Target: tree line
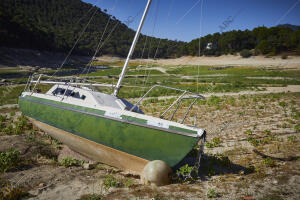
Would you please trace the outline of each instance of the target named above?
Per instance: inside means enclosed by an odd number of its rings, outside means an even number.
[[[74,49],[74,54],[89,55],[93,55],[98,45],[101,38],[102,38],[101,48],[98,55],[106,54],[126,57],[135,33],[135,31],[129,28],[123,23],[107,13],[105,9],[98,8],[90,4],[77,0],[1,0],[0,9],[0,46],[37,49],[42,50],[68,52],[77,41],[77,44]],[[218,56],[224,54],[234,54],[243,50],[253,50],[255,54],[267,54],[274,55],[284,52],[291,52],[300,53],[300,32],[299,27],[295,30],[289,26],[268,27],[257,27],[252,30],[238,31],[235,30],[227,32],[210,34],[200,38],[200,50],[201,55],[211,55]],[[199,38],[186,42],[163,39],[141,35],[136,47],[133,57],[138,58],[154,58],[172,58],[186,55],[197,56],[199,52]],[[106,32],[102,36],[106,26]],[[81,34],[80,41],[78,39]]]

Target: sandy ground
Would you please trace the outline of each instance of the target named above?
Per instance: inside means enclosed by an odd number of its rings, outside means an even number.
[[[179,58],[173,59],[159,59],[155,60],[151,59],[150,60],[140,59],[135,59],[136,62],[151,63],[161,65],[197,65],[220,66],[228,65],[239,66],[259,66],[274,67],[274,66],[286,68],[295,68],[300,69],[300,56],[291,56],[287,59],[283,59],[279,56],[275,56],[270,58],[266,58],[263,56],[253,56],[249,58],[242,58],[241,56],[227,55],[217,57],[204,57],[206,56],[199,57],[195,57],[187,56]]]
[[[217,57],[206,57],[208,56],[196,57],[186,56],[174,59],[132,59],[131,62],[134,62],[144,64],[171,65],[197,65],[220,66],[228,65],[239,66],[258,66],[275,67],[273,66],[288,68],[300,68],[300,56],[290,56],[286,59],[281,59],[281,56],[274,56],[266,58],[265,56],[253,56],[249,58],[243,58],[238,55],[224,55]],[[56,53],[44,51],[40,51],[27,49],[20,49],[0,47],[0,68],[11,67],[18,67],[22,66],[33,67],[50,67],[50,68],[59,66],[62,62],[66,55],[61,53]],[[98,61],[111,63],[116,62],[123,61],[126,59],[109,55],[98,57],[95,59]],[[90,61],[90,57],[84,56],[71,56],[71,62],[75,64],[82,63],[86,63]]]

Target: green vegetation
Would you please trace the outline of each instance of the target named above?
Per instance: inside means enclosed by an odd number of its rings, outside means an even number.
[[[215,190],[211,188],[209,189],[208,190],[206,195],[208,199],[209,197],[209,199],[212,198],[217,198],[218,196]]]
[[[246,49],[245,49],[241,51],[240,54],[243,58],[247,58],[251,56],[252,55],[250,51]]]
[[[0,155],[0,172],[4,173],[5,172],[8,170],[16,168],[19,164],[20,157],[19,159],[20,152],[16,150],[12,149],[6,152],[1,152]]]
[[[52,0],[54,1],[41,0],[37,1],[33,0],[21,1],[2,0],[0,7],[0,43],[4,46],[41,49],[41,50],[68,51],[73,45],[81,32],[88,23],[91,16],[94,16],[75,48],[75,53],[89,55],[93,53],[97,46],[99,37],[104,29],[109,18],[110,20],[104,38],[108,36],[111,30],[114,30],[104,45],[99,54],[104,54],[117,55],[125,57],[129,49],[132,39],[134,36],[134,31],[118,20],[113,16],[106,13],[106,9],[102,10],[87,3],[77,0]],[[255,54],[275,55],[281,52],[288,52],[292,51],[300,53],[300,30],[294,30],[287,26],[280,26],[268,28],[263,26],[252,30],[238,31],[234,30],[228,32],[209,34],[201,38],[201,54],[218,56],[222,54],[233,54],[240,52],[243,57],[248,57],[250,54],[250,49],[255,49]],[[153,58],[156,53],[156,57],[179,57],[183,55],[190,55],[195,56],[199,50],[199,38],[195,39],[188,43],[179,41],[149,37],[147,41],[145,35],[141,35],[136,47],[133,57],[139,57],[147,55]],[[206,49],[207,43],[213,43],[213,49]],[[147,42],[147,47],[143,53],[143,49],[145,42]]]
[[[104,11],[91,4],[85,3],[79,0],[55,0],[51,1],[45,0],[41,0],[37,1],[33,0],[21,1],[2,0],[0,6],[0,43],[4,46],[41,49],[42,50],[62,51],[65,52],[69,51],[92,16],[94,16],[75,48],[73,53],[91,55],[95,50],[98,44],[101,35],[110,17],[110,20],[103,38],[106,39],[112,31],[109,40],[105,40],[105,43],[101,49],[100,54],[118,55],[124,57],[126,56],[134,36],[135,32],[113,16],[107,14],[105,8]],[[159,40],[153,37],[148,37],[148,45],[151,40],[150,51],[147,47],[144,52],[144,56],[149,54],[152,58],[160,41],[160,44],[157,53],[157,57],[169,57],[177,55],[183,43],[178,41],[173,41],[166,39]],[[147,36],[141,35],[133,56],[136,57],[141,57]],[[138,19],[134,18],[135,22]]]
[[[67,158],[63,158],[61,162],[61,166],[62,165],[66,167],[77,166],[83,165],[85,161],[81,160],[79,160],[69,157],[65,157]]]
[[[264,164],[268,167],[275,167],[276,166],[276,162],[272,159],[268,157],[269,158],[265,158],[264,160]]]
[[[178,174],[183,175],[181,176],[186,176],[190,175],[193,169],[193,166],[190,166],[187,164],[179,168],[176,172]]]
[[[18,102],[18,98],[23,91],[25,86],[17,85],[11,85],[7,86],[0,86],[0,105],[11,104],[15,104]],[[46,92],[47,91],[52,87],[51,85],[47,85],[39,84],[38,87],[42,92]]]
[[[207,148],[211,148],[218,147],[221,143],[221,142],[220,138],[216,137],[214,138],[213,138],[212,142],[206,142],[206,144],[205,144]]]
[[[110,174],[111,175],[107,175],[105,178],[103,183],[106,190],[107,190],[112,187],[122,187],[123,184],[117,180],[114,176]]]

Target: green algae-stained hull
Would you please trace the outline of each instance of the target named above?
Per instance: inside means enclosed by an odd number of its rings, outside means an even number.
[[[19,98],[19,106],[23,114],[36,120],[47,124],[95,142],[139,157],[150,161],[153,160],[164,160],[169,166],[173,167],[183,159],[197,143],[200,138],[177,134],[167,130],[151,128],[144,126],[138,125],[138,123],[132,123],[132,120],[139,121],[142,123],[142,119],[133,119],[133,117],[125,117],[128,121],[111,119],[108,117],[104,116],[105,111],[98,110],[44,99],[30,96],[29,96]]]

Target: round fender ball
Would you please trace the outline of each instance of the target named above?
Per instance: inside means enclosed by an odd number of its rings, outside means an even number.
[[[144,168],[141,175],[141,180],[142,184],[146,184],[147,185],[151,184],[152,185],[161,186],[165,185],[170,184],[171,180],[172,169],[163,161],[159,160],[153,160],[155,161],[150,161]]]

